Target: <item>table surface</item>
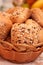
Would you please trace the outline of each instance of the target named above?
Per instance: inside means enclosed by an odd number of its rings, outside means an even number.
[[[43,65],[43,52],[34,62],[23,64],[18,64],[12,63],[8,61],[3,59],[0,57],[0,65]]]

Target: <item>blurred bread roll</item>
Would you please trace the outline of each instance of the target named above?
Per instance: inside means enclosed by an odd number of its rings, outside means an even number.
[[[34,8],[30,11],[32,11],[32,18],[40,25],[41,25],[42,28],[43,26],[43,11],[41,9],[37,8]]]
[[[12,23],[10,19],[2,13],[0,11],[0,39],[4,40],[7,36],[12,26]]]
[[[14,24],[16,21],[16,23],[20,23],[24,22],[30,17],[31,13],[30,9],[28,8],[26,8],[19,6],[16,7],[12,9],[10,9],[6,12],[11,14],[10,18]]]

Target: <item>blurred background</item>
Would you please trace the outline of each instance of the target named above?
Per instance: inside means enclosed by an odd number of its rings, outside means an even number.
[[[27,6],[27,4],[25,5],[22,4],[26,3],[27,0],[0,0],[0,10],[3,11],[9,8],[11,8],[17,5],[17,6],[24,5],[22,6]],[[30,1],[31,0],[29,0],[29,1]]]
[[[24,7],[35,8],[39,8],[43,10],[43,0],[0,0],[0,11],[4,11],[8,9],[9,8],[15,7],[16,6],[20,6],[20,5]]]
[[[0,0],[0,10],[2,11],[7,9],[10,8],[14,7],[12,3],[14,1],[12,0]]]
[[[17,5],[18,6],[23,4],[26,0],[0,0],[0,10],[3,11],[9,8],[11,8]]]

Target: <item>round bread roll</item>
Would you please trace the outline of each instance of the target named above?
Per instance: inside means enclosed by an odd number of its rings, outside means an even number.
[[[34,20],[42,27],[43,27],[43,11],[39,8],[35,8],[31,9],[31,11],[32,14],[31,15]],[[41,1],[42,0],[40,0],[40,1]]]
[[[11,33],[11,43],[15,46],[15,50],[18,51],[29,51],[30,49],[28,47],[29,45],[34,49],[31,45],[34,45],[42,42],[39,42],[38,35],[38,33],[41,29],[41,27],[34,21],[30,19],[29,19],[25,22],[27,23],[21,23],[23,24],[17,23],[16,23],[12,26]]]
[[[24,8],[19,6],[12,9],[10,9],[6,12],[12,14],[12,16],[10,18],[14,24],[16,22],[17,23],[21,23],[26,21],[27,19],[28,18],[29,18],[31,13],[29,9],[30,8]]]
[[[7,36],[12,26],[12,23],[8,16],[5,16],[1,11],[0,14],[0,38],[1,40],[5,40],[5,39]]]

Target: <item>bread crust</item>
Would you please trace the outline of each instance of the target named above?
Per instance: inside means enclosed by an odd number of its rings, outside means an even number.
[[[10,30],[12,26],[12,23],[8,16],[4,15],[1,11],[0,14],[0,39],[5,40],[7,36],[8,35]]]
[[[30,17],[31,13],[30,9],[29,8],[25,8],[18,6],[14,7],[16,8],[12,8],[7,11],[7,13],[10,13],[11,14],[10,18],[12,21],[12,23],[16,23],[14,22],[19,23],[23,23],[24,22]]]
[[[16,51],[29,51],[30,49],[28,47],[30,44],[31,48],[32,50],[32,48],[35,49],[31,46],[34,45],[33,46],[36,44],[42,43],[40,42],[39,41],[38,36],[38,32],[39,32],[41,28],[34,20],[29,19],[25,22],[27,23],[21,23],[23,24],[17,23],[16,23],[12,26],[11,33],[11,43],[16,47]]]
[[[41,9],[37,8],[34,8],[30,11],[32,11],[32,17],[37,23],[43,27],[43,11]]]

